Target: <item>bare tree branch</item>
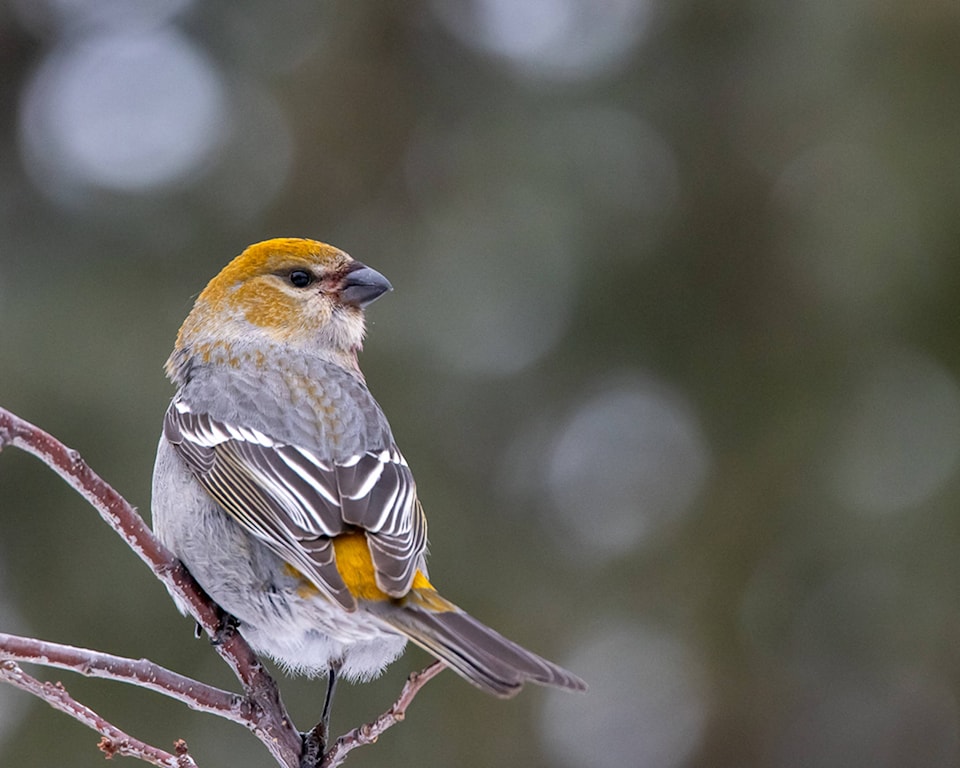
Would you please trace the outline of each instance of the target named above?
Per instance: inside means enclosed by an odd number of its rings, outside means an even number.
[[[391,708],[374,721],[354,729],[339,737],[331,748],[325,754],[318,768],[335,768],[343,763],[348,753],[357,747],[375,743],[382,733],[405,718],[406,710],[422,687],[446,667],[444,662],[438,660],[422,670],[410,674],[398,698]]]
[[[159,542],[133,507],[86,465],[79,454],[40,429],[0,407],[0,450],[12,445],[38,457],[87,500],[176,597],[184,603],[241,682],[245,693],[244,697],[185,677],[145,659],[136,660],[36,639],[0,633],[0,679],[29,692],[94,729],[103,736],[98,746],[109,757],[116,755],[132,756],[164,768],[197,768],[181,740],[172,754],[141,742],[100,717],[97,713],[73,699],[59,683],[42,682],[24,672],[17,662],[67,669],[88,676],[130,683],[179,700],[195,710],[215,714],[245,726],[257,736],[280,765],[289,768],[333,768],[342,764],[351,750],[375,742],[384,731],[403,720],[407,708],[421,688],[446,666],[439,661],[419,672],[411,674],[394,705],[380,717],[341,736],[323,755],[324,741],[315,728],[305,736],[296,730],[283,704],[275,682],[236,628],[235,621],[210,599],[177,558]]]
[[[196,764],[186,751],[186,745],[181,741],[177,743],[177,754],[172,754],[146,744],[114,726],[91,709],[72,698],[60,683],[42,682],[26,673],[14,661],[4,660],[0,662],[0,679],[36,696],[55,708],[65,713],[99,733],[102,738],[97,747],[109,757],[116,755],[135,757],[161,768],[197,768]]]
[[[135,660],[81,648],[12,635],[0,633],[0,659],[70,670],[86,676],[130,683],[178,700],[195,710],[215,714],[252,729],[249,704],[243,696],[211,686],[169,670],[146,659]]]
[[[39,458],[85,498],[140,557],[171,592],[179,597],[211,638],[216,638],[215,647],[240,680],[251,704],[252,729],[279,763],[288,768],[298,768],[302,741],[283,704],[276,684],[239,632],[230,631],[223,612],[205,593],[178,559],[161,544],[134,509],[125,499],[88,467],[77,451],[68,448],[46,432],[0,407],[0,450],[9,445],[19,448]]]

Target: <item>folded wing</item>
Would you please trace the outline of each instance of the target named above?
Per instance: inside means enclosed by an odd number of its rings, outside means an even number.
[[[244,528],[312,582],[323,593],[350,611],[357,605],[335,566],[332,538],[348,531],[362,530],[367,536],[379,588],[397,598],[409,591],[426,546],[426,522],[417,500],[411,471],[395,445],[363,452],[340,461],[329,460],[302,446],[284,444],[259,431],[232,424],[203,413],[194,413],[183,401],[174,400],[164,419],[164,434],[209,494]]]

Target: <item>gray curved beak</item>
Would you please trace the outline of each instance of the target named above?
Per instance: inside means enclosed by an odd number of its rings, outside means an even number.
[[[340,298],[343,303],[361,308],[365,307],[380,297],[383,293],[392,290],[392,285],[381,273],[358,262],[354,262],[352,269],[345,277],[340,292]]]

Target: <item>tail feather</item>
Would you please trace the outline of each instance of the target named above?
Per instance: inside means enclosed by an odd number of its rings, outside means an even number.
[[[380,604],[378,612],[381,618],[412,641],[443,661],[467,680],[482,689],[499,697],[508,698],[517,694],[525,682],[584,691],[587,685],[579,677],[520,646],[433,593],[434,597],[425,601],[408,600]],[[437,611],[439,600],[447,607]]]

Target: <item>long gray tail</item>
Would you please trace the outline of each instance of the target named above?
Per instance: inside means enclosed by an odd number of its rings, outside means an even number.
[[[586,691],[586,683],[574,674],[514,643],[433,592],[415,590],[423,599],[419,599],[412,593],[402,601],[369,606],[385,621],[412,641],[446,663],[469,682],[490,693],[503,698],[513,697],[528,682],[580,691]]]

